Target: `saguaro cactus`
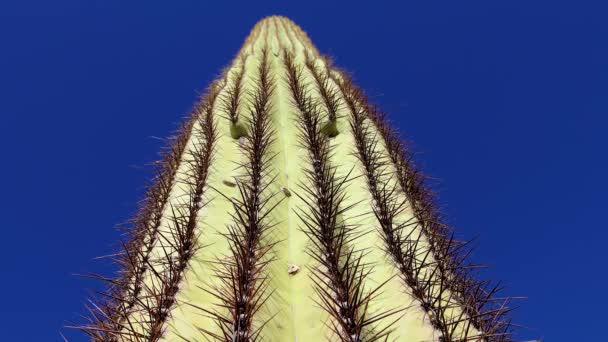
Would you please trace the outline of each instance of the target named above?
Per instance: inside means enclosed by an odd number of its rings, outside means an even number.
[[[328,58],[321,56],[302,29],[284,17],[268,17],[256,24],[234,61],[209,88],[163,155],[157,175],[138,214],[119,261],[123,268],[118,278],[111,280],[106,300],[90,306],[91,323],[81,327],[94,341],[152,341],[207,340],[238,341],[310,341],[333,340],[353,342],[383,340],[414,341],[509,341],[511,328],[505,316],[507,300],[493,297],[499,288],[473,278],[471,265],[466,264],[467,244],[456,240],[442,221],[420,174],[411,162],[410,152],[384,118],[344,72],[334,67]]]

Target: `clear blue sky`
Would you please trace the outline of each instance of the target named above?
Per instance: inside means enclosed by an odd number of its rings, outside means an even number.
[[[2,221],[0,335],[2,341],[59,341],[59,329],[69,321],[79,322],[87,292],[99,287],[96,282],[76,277],[71,273],[110,272],[113,268],[92,258],[115,251],[119,236],[113,225],[125,221],[133,211],[151,171],[144,164],[154,160],[162,143],[151,136],[167,136],[194,102],[197,95],[231,59],[256,21],[269,14],[285,14],[305,29],[321,51],[335,56],[336,63],[354,72],[356,80],[369,93],[421,153],[418,159],[426,172],[438,179],[436,186],[450,221],[461,238],[478,237],[479,247],[472,259],[492,266],[483,277],[507,281],[506,295],[527,296],[513,316],[514,322],[528,326],[520,338],[544,337],[548,341],[597,341],[605,339],[606,279],[608,165],[606,131],[608,124],[608,9],[585,1],[407,1],[336,4],[328,0],[316,2],[266,1],[252,7],[248,2],[224,1],[211,7],[208,1],[96,1],[4,1],[0,5],[0,145],[2,157],[0,203]],[[64,331],[71,341],[85,341],[82,334]]]

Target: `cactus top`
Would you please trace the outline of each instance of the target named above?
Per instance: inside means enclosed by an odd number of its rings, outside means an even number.
[[[126,245],[121,261],[123,271],[110,287],[107,301],[93,309],[93,323],[82,328],[96,341],[218,340],[227,341],[368,341],[383,340],[414,341],[510,341],[510,325],[502,318],[509,310],[493,297],[496,289],[474,279],[464,259],[467,244],[453,239],[451,232],[442,222],[419,172],[412,164],[410,152],[384,118],[346,74],[319,53],[303,30],[285,17],[272,16],[257,23],[234,60],[212,84],[163,155],[157,177],[133,223],[132,238]]]

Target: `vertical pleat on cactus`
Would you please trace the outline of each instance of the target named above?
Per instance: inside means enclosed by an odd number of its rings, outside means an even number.
[[[477,279],[476,266],[468,263],[469,243],[455,239],[451,229],[445,224],[422,175],[412,162],[412,153],[382,112],[372,105],[346,72],[334,66],[330,59],[320,54],[302,29],[285,17],[271,16],[257,23],[234,60],[208,89],[162,155],[157,172],[131,228],[118,259],[121,269],[117,278],[97,277],[109,283],[107,293],[88,304],[89,322],[79,327],[94,341],[325,341],[512,341],[509,298],[498,298],[499,285]]]

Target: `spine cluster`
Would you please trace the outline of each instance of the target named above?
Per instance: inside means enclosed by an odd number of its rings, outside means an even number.
[[[340,177],[336,176],[336,168],[330,164],[332,150],[328,136],[322,132],[324,119],[331,121],[331,116],[325,118],[320,114],[319,105],[306,90],[302,83],[302,68],[298,68],[293,61],[293,57],[286,52],[284,58],[287,71],[287,79],[294,103],[299,113],[298,125],[301,139],[308,152],[309,166],[306,170],[306,181],[302,182],[300,195],[307,208],[298,211],[298,215],[303,223],[303,229],[312,242],[309,252],[319,265],[311,273],[315,282],[320,305],[333,317],[332,328],[341,341],[355,342],[380,340],[386,338],[389,332],[385,329],[372,334],[364,330],[374,322],[397,312],[392,310],[371,316],[367,311],[368,305],[382,285],[367,293],[363,292],[365,277],[374,269],[363,261],[363,252],[348,245],[356,238],[355,226],[346,224],[340,219],[349,208],[341,205],[345,196],[344,185],[348,180],[348,176]]]
[[[233,206],[232,218],[234,223],[229,226],[225,235],[229,242],[230,253],[228,257],[217,260],[216,276],[221,279],[222,286],[214,289],[212,293],[219,301],[220,308],[228,309],[227,313],[220,310],[210,311],[202,307],[202,312],[207,312],[216,318],[216,322],[221,330],[221,335],[205,328],[206,333],[215,339],[227,341],[254,341],[258,339],[261,330],[256,330],[253,324],[255,314],[268,299],[269,293],[265,268],[273,259],[270,253],[275,242],[268,242],[265,238],[273,227],[268,216],[276,205],[271,202],[273,196],[268,189],[272,181],[270,146],[273,142],[273,130],[270,124],[270,99],[273,89],[272,80],[269,74],[267,52],[264,50],[258,70],[258,79],[251,105],[251,116],[248,133],[241,144],[246,161],[238,166],[244,173],[237,181],[238,193],[237,198],[231,199]],[[240,92],[231,92],[231,96],[237,97]],[[239,103],[238,99],[229,103]]]
[[[512,298],[494,298],[503,287],[499,284],[476,280],[472,271],[481,266],[467,263],[467,257],[472,250],[470,243],[455,240],[452,230],[443,222],[432,193],[425,185],[425,178],[413,163],[413,155],[407,148],[396,132],[389,124],[385,116],[369,103],[361,90],[357,88],[345,73],[335,70],[334,75],[339,74],[341,79],[334,78],[342,91],[351,115],[351,128],[356,138],[359,157],[366,170],[371,191],[378,206],[374,210],[385,234],[389,248],[413,293],[421,302],[424,309],[430,313],[434,324],[442,333],[442,339],[446,341],[466,341],[471,340],[510,341],[511,325],[506,316],[511,310],[508,305]],[[420,228],[417,236],[391,237],[390,231],[395,233],[403,227],[391,230],[391,217],[403,210],[407,205],[412,209],[414,222]],[[393,169],[390,175],[398,181],[398,188],[378,189],[377,184],[388,184],[379,181],[387,164]],[[386,146],[387,156],[378,156],[376,150],[377,143]],[[405,194],[407,203],[397,200],[395,194],[400,191]],[[460,312],[450,318],[446,310],[457,307]],[[416,252],[422,239],[427,243],[422,254]],[[432,268],[424,277],[420,278],[421,269]],[[402,262],[396,260],[411,260],[410,267],[404,267]],[[400,251],[404,251],[410,257],[403,259]],[[371,124],[378,133],[370,133],[370,128]],[[405,241],[405,247],[396,248]],[[413,222],[404,222],[407,226]],[[459,325],[464,331],[458,331]]]

